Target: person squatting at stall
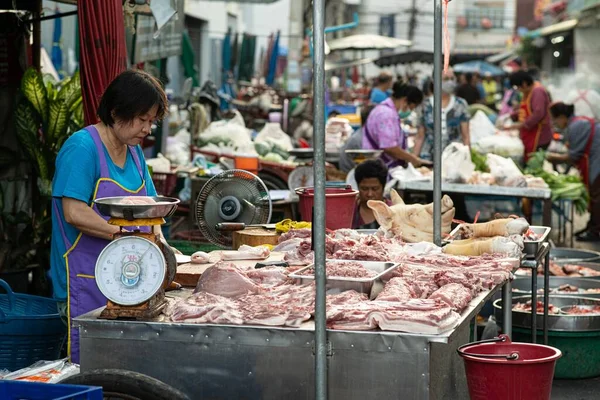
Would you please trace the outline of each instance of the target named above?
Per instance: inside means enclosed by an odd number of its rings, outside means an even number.
[[[393,84],[393,91],[392,96],[374,108],[369,115],[366,123],[363,129],[363,139],[362,144],[364,149],[369,149],[384,150],[381,158],[386,165],[390,169],[397,166],[404,165],[408,162],[417,167],[424,165],[432,165],[429,161],[423,160],[407,151],[407,137],[401,129],[399,111],[413,110],[423,102],[423,93],[417,87],[405,85],[399,81]]]
[[[167,98],[159,82],[150,75],[141,71],[129,70],[122,73],[111,82],[102,96],[97,112],[100,121],[75,133],[64,143],[57,157],[53,186],[51,257],[50,277],[53,285],[53,297],[59,301],[59,313],[68,320],[69,329],[68,352],[73,363],[79,363],[79,341],[77,328],[73,328],[72,319],[85,313],[106,305],[107,299],[101,294],[94,279],[96,262],[100,253],[118,231],[120,227],[107,224],[107,218],[100,215],[93,201],[99,198],[118,196],[156,196],[156,192],[140,146],[144,138],[150,134],[153,122],[162,119],[168,107]]]
[[[353,220],[352,229],[378,229],[379,225],[372,210],[367,205],[368,200],[384,201],[384,190],[387,179],[388,172],[387,168],[379,158],[374,160],[367,160],[359,164],[355,170],[355,178],[359,192],[355,214]]]
[[[598,133],[600,126],[596,120],[588,117],[578,117],[574,115],[574,105],[558,102],[551,105],[550,112],[554,125],[565,134],[569,150],[566,154],[547,153],[547,159],[552,162],[569,162],[577,166],[590,195],[590,218],[586,230],[576,233],[577,241],[600,241],[600,137]]]
[[[531,74],[525,71],[517,71],[510,76],[510,84],[522,93],[522,99],[518,110],[511,114],[513,121],[519,121],[506,129],[519,129],[520,133],[520,137],[523,142],[525,148],[524,155],[524,162],[527,162],[530,154],[540,149],[547,149],[552,139],[553,134],[548,110],[551,101],[548,93],[541,83],[534,80]]]

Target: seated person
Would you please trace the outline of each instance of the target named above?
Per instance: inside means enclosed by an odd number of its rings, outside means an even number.
[[[379,225],[375,218],[373,211],[367,205],[368,200],[374,200],[385,201],[383,195],[388,173],[388,169],[380,159],[365,160],[357,166],[355,170],[355,178],[359,192],[359,196],[352,227],[354,229],[378,229]]]

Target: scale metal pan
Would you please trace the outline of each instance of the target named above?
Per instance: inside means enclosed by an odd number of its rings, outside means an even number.
[[[120,196],[118,197],[109,197],[97,199],[94,201],[100,213],[106,217],[119,218],[130,220],[150,218],[169,218],[176,210],[180,200],[175,198],[156,196],[128,196],[126,197]]]

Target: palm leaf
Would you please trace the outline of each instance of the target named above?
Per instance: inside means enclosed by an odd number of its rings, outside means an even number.
[[[39,148],[38,133],[40,125],[37,114],[30,102],[23,100],[17,107],[15,113],[16,130],[19,141],[30,156],[30,157],[35,158],[35,149]]]
[[[54,148],[59,138],[66,136],[69,124],[70,114],[67,102],[59,97],[59,98],[50,103],[49,114],[46,136],[46,143],[50,148]]]
[[[25,96],[42,118],[44,125],[48,118],[48,101],[47,90],[42,77],[34,68],[29,68],[25,72],[21,82],[21,90]]]

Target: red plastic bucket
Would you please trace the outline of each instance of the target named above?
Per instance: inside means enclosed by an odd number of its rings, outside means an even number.
[[[458,353],[464,360],[468,386],[471,400],[550,400],[554,370],[556,362],[562,355],[561,350],[548,346],[525,343],[512,343],[506,335],[502,335],[498,338],[467,344],[458,348]]]
[[[333,230],[339,229],[352,228],[352,224],[356,207],[358,191],[348,188],[326,188],[326,228]],[[295,190],[299,197],[299,209],[300,215],[303,221],[312,222],[312,210],[314,203],[314,187],[300,188]]]

